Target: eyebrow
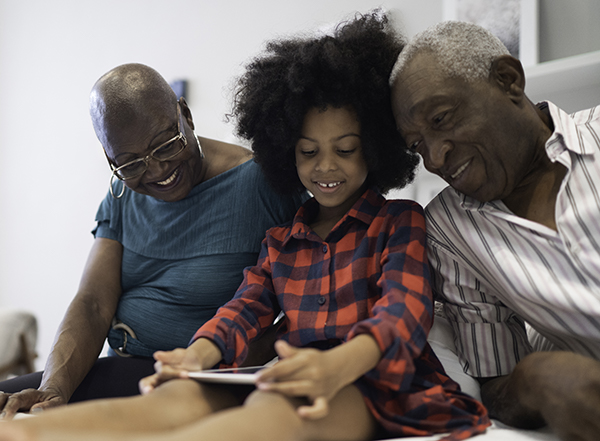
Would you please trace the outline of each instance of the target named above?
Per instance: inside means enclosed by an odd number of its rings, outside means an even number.
[[[359,134],[351,132],[351,133],[344,134],[338,137],[332,139],[332,141],[338,141],[347,137],[355,137],[362,138]],[[317,143],[318,141],[312,138],[302,135],[300,135],[299,139],[305,139],[312,142]]]
[[[165,133],[169,132],[173,127],[169,127],[169,128],[162,131],[157,134],[153,138],[150,142],[149,147],[146,148],[146,151],[151,151],[165,142],[172,138],[172,137],[164,141],[157,143],[153,146],[155,140],[161,136]],[[116,163],[118,158],[122,156],[128,155],[132,157],[128,160],[124,160],[124,164],[131,161],[138,159],[146,155],[137,156],[133,153],[129,152],[122,152],[113,159]],[[174,127],[177,131],[178,124],[177,122]],[[179,134],[179,132],[176,133]]]
[[[426,98],[417,102],[410,108],[408,113],[411,118],[420,113],[424,113],[429,112],[433,108],[440,105],[448,104],[451,100],[448,96],[444,95],[435,95]]]

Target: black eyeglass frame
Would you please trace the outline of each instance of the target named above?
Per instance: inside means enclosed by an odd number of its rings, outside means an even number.
[[[188,143],[185,135],[181,129],[181,119],[182,117],[179,104],[177,102],[177,124],[178,134],[172,138],[153,149],[149,154],[142,158],[135,159],[117,167],[112,163],[105,150],[104,151],[112,171],[109,184],[109,188],[112,196],[118,199],[122,196],[125,190],[125,184],[117,197],[113,192],[113,183],[115,176],[119,181],[124,181],[142,176],[147,170],[149,166],[149,160],[152,159],[162,162],[170,160],[181,153],[186,148]],[[156,157],[155,153],[161,149],[175,142],[180,142],[181,148],[176,152],[166,157]],[[139,162],[143,162],[145,166],[140,172],[129,176],[123,176],[118,173],[123,171],[123,169]]]

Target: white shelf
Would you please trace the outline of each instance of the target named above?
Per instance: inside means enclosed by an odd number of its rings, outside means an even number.
[[[525,68],[526,84],[525,90],[528,96],[534,101],[549,100],[569,111],[579,110],[600,104],[600,51],[596,51],[542,63]]]

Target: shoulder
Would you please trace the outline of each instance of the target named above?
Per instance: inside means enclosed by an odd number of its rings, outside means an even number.
[[[600,124],[600,105],[587,109],[581,110],[571,114],[570,116],[574,121],[577,125]]]
[[[204,137],[198,136],[199,143],[205,156],[210,163],[209,172],[209,178],[219,175],[233,169],[242,164],[252,159],[252,151],[239,145]]]
[[[447,229],[450,225],[463,224],[469,215],[472,210],[467,209],[467,206],[471,206],[476,202],[468,198],[463,194],[448,186],[437,195],[425,208],[425,217],[428,231],[438,232],[442,232]]]
[[[384,200],[375,216],[369,221],[366,219],[360,219],[369,223],[369,235],[372,236],[384,234],[391,236],[413,237],[415,234],[424,236],[425,232],[425,220],[422,206],[417,202],[410,200]]]
[[[469,245],[466,239],[473,226],[473,218],[479,216],[477,210],[470,209],[465,206],[476,203],[451,187],[447,187],[434,198],[425,208],[425,217],[428,246],[453,252],[460,248],[468,247]]]
[[[268,248],[272,249],[281,250],[283,247],[285,242],[287,242],[289,238],[292,233],[292,220],[287,222],[270,228],[266,231],[265,242]]]
[[[433,216],[441,215],[444,213],[451,212],[460,215],[464,214],[463,202],[465,201],[465,196],[461,193],[449,186],[443,190],[433,199],[429,202],[425,208],[425,214]]]
[[[410,219],[413,219],[418,222],[422,220],[424,223],[424,209],[420,204],[413,200],[397,199],[392,199],[390,200],[386,200],[382,206],[377,216],[380,217],[387,217],[393,219],[397,222],[405,222]]]

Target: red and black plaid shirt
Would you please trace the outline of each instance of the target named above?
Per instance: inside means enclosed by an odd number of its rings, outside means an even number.
[[[318,205],[313,198],[300,208],[291,225],[271,228],[263,242],[257,265],[244,270],[244,280],[233,299],[224,306],[195,334],[194,339],[202,337],[212,339],[223,352],[223,361],[229,365],[239,365],[247,355],[248,343],[269,326],[282,309],[285,314],[284,324],[280,330],[281,338],[298,347],[330,348],[359,334],[369,334],[375,339],[383,355],[378,365],[356,382],[371,411],[388,433],[395,436],[413,436],[453,431],[452,439],[462,439],[485,430],[489,422],[485,408],[477,401],[459,391],[456,383],[449,379],[427,343],[427,336],[432,323],[433,309],[425,242],[425,226],[422,208],[417,203],[406,201],[386,201],[376,190],[367,190],[332,230],[324,241],[308,226],[317,214]]]

